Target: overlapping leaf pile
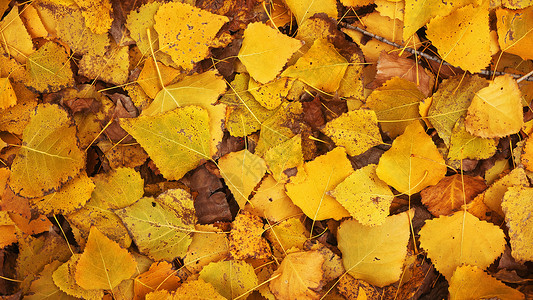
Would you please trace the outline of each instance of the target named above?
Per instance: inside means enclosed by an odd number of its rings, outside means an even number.
[[[323,297],[354,299],[420,299],[477,299],[481,298],[520,299],[533,296],[531,264],[533,260],[533,189],[530,183],[533,170],[533,115],[529,106],[533,96],[533,83],[517,78],[533,70],[533,8],[530,1],[459,1],[437,2],[414,0],[271,0],[194,1],[38,0],[29,3],[1,1],[0,110],[0,248],[0,294],[27,299],[224,299],[319,299]],[[408,54],[402,46],[438,56],[448,64]],[[480,74],[489,69],[503,75],[487,77]]]

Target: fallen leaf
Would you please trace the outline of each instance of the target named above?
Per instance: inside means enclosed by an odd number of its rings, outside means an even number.
[[[0,248],[3,248],[7,246],[17,242],[18,240],[17,236],[16,235],[16,228],[15,224],[11,218],[10,217],[8,212],[6,211],[0,211]]]
[[[136,10],[129,13],[125,24],[130,33],[131,38],[135,41],[142,55],[149,55],[151,48],[155,53],[159,48],[159,43],[156,43],[158,36],[154,28],[155,22],[154,17],[161,5],[161,2],[151,2],[141,6]],[[151,40],[153,44],[149,44]],[[150,39],[148,36],[150,33]]]
[[[232,260],[211,263],[203,268],[203,269],[199,274],[199,278],[207,283],[210,283],[221,296],[231,299],[245,296],[258,286],[257,277],[252,266],[244,261]]]
[[[287,250],[292,249],[296,249],[303,250],[305,242],[308,241],[309,233],[302,222],[301,222],[299,217],[292,217],[272,225],[266,232],[266,236],[272,245],[274,255],[279,258],[284,258],[287,254]]]
[[[256,215],[267,219],[274,223],[279,222],[288,218],[302,215],[303,213],[300,208],[296,206],[286,194],[284,185],[275,180],[272,175],[267,175],[261,182],[259,187],[249,202],[248,208]]]
[[[78,74],[94,80],[98,79],[115,85],[121,85],[126,83],[128,79],[129,69],[129,48],[126,46],[114,48],[107,52],[103,55],[95,56],[87,54],[83,56],[79,63],[79,69]]]
[[[228,257],[229,257],[229,248],[227,235],[212,225],[196,225],[196,231],[192,237],[192,241],[183,260],[184,264],[188,270],[195,273],[200,272],[203,268],[205,266],[212,262],[216,262]]]
[[[456,123],[452,131],[452,134],[450,140],[450,145],[447,158],[453,160],[473,159],[478,160],[490,158],[496,153],[497,149],[498,139],[482,138],[470,134],[466,129],[464,123],[464,118],[461,117]]]
[[[52,275],[53,283],[63,292],[69,295],[77,298],[90,299],[101,299],[104,295],[103,289],[94,289],[88,290],[81,287],[77,284],[75,277],[76,270],[77,264],[82,254],[73,254],[68,261],[62,264],[54,271]]]
[[[211,284],[206,282],[201,279],[186,281],[171,294],[168,293],[168,291],[162,290],[153,292],[146,295],[146,300],[159,300],[163,299],[172,300],[205,299],[222,300],[226,299],[219,294]]]
[[[529,59],[533,59],[533,55],[528,51],[533,45],[533,32],[530,30],[533,25],[533,7],[524,8],[525,9],[517,11],[500,8],[496,10],[498,41],[502,51],[518,55],[525,60]]]
[[[503,252],[505,244],[505,237],[503,231],[496,226],[487,222],[478,220],[475,216],[467,212],[459,211],[450,216],[444,216],[431,220],[427,220],[425,224],[420,231],[420,245],[427,251],[427,255],[431,260],[437,270],[449,280],[452,278],[453,273],[456,268],[464,264],[476,266],[483,269],[489,266]]]
[[[301,135],[297,135],[267,150],[264,156],[265,161],[269,168],[272,175],[275,180],[281,183],[285,183],[290,180],[289,176],[284,172],[289,169],[302,167],[304,162],[303,156]]]
[[[144,182],[140,174],[131,168],[117,168],[106,174],[99,174],[93,177],[93,181],[96,186],[91,196],[92,200],[100,203],[107,208],[118,209],[126,207],[131,205],[143,196],[144,192],[143,186]]]
[[[179,70],[169,66],[164,65],[163,63],[157,62],[157,66],[153,59],[146,59],[143,66],[142,70],[137,79],[137,82],[141,87],[148,97],[154,99],[157,95],[164,87],[168,85],[176,79],[180,74]],[[157,1],[151,4],[161,5]],[[170,109],[166,109],[163,111],[172,110]]]
[[[261,218],[243,210],[236,217],[232,224],[232,228],[229,237],[229,249],[231,257],[236,260],[243,260],[251,258],[254,259],[261,259],[270,258],[271,254],[270,246],[262,236],[263,232],[263,222]]]
[[[161,262],[155,262],[151,265],[149,270],[135,277],[134,287],[135,295],[134,299],[145,299],[145,295],[153,291],[164,290],[172,291],[177,289],[180,285],[181,279],[176,275],[176,271],[172,269],[172,264],[163,261]]]
[[[96,34],[102,34],[107,33],[111,26],[113,20],[111,16],[111,2],[108,0],[100,0],[96,1],[88,0],[73,0],[80,8],[85,19],[85,24],[90,30]]]
[[[336,1],[332,0],[315,1],[307,2],[309,1],[289,0],[284,0],[285,3],[295,17],[298,25],[300,25],[307,19],[318,13],[324,13],[330,17],[336,20],[338,14],[337,10]]]
[[[69,57],[64,48],[53,42],[47,42],[36,51],[29,55],[27,59],[26,66],[28,77],[27,85],[32,89],[40,93],[55,92],[74,84],[73,73],[70,67]]]
[[[250,78],[248,90],[256,100],[263,106],[268,109],[274,109],[279,106],[287,95],[289,91],[292,86],[293,80],[290,78],[284,78],[276,79],[272,81],[265,84],[261,84]]]
[[[31,37],[25,27],[19,14],[18,7],[14,6],[13,8],[0,23],[0,27],[2,34],[2,39],[3,47],[6,47],[5,52],[9,55],[13,56],[19,63],[26,63],[27,57],[35,51],[33,45]]]
[[[9,78],[0,78],[0,109],[4,110],[17,104],[17,97],[10,82]]]
[[[521,186],[513,186],[508,189],[503,198],[501,206],[505,215],[505,220],[509,229],[509,234],[512,251],[512,257],[519,261],[529,261],[533,260],[533,253],[530,246],[533,242],[533,222],[530,217],[530,213],[533,208],[533,206],[530,200],[533,194],[533,188]]]
[[[53,295],[54,299],[61,300],[74,300],[79,298],[70,296],[62,291],[57,287],[53,281],[52,275],[55,270],[62,264],[61,261],[55,260],[45,266],[38,276],[31,284],[29,289],[29,293],[24,296],[24,299],[35,300],[39,300],[44,299]]]

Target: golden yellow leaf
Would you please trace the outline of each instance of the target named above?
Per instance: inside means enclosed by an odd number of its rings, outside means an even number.
[[[345,274],[345,270],[342,261],[341,257],[334,252],[324,244],[317,241],[313,241],[313,243],[306,243],[305,250],[316,250],[325,258],[322,268],[324,272],[323,277],[323,282],[329,282]]]
[[[512,300],[522,300],[526,298],[521,292],[508,286],[487,274],[481,269],[475,266],[464,265],[457,268],[453,274],[449,282],[449,286],[450,300],[471,299],[489,299]]]
[[[374,2],[376,5],[376,10],[383,16],[389,17],[391,19],[396,19],[402,21],[403,21],[404,15],[404,9],[405,5],[404,1],[399,1],[379,0],[375,0]],[[402,34],[403,36],[403,31]]]
[[[76,283],[75,276],[77,264],[82,254],[73,254],[68,261],[59,266],[52,274],[53,283],[62,291],[67,294],[74,297],[86,299],[92,299],[96,300],[102,298],[104,294],[102,289],[94,289],[88,290],[81,287]]]
[[[266,232],[267,239],[271,242],[274,254],[279,258],[285,257],[288,249],[296,249],[303,250],[304,244],[309,238],[309,233],[308,231],[298,217],[293,217],[272,225]]]
[[[221,158],[219,160],[218,164],[221,174],[240,207],[243,209],[248,200],[248,197],[265,174],[267,169],[265,161],[260,157],[252,153],[245,149],[240,151],[227,154]]]
[[[48,193],[58,190],[60,186],[76,176],[85,166],[85,153],[77,145],[76,128],[65,111],[54,105],[39,105],[33,113],[30,121],[23,133],[23,143],[12,165],[9,185],[14,192],[25,197],[41,197]]]
[[[483,269],[489,266],[503,252],[505,245],[505,236],[502,230],[493,224],[480,220],[468,212],[459,211],[450,216],[441,216],[435,219],[427,220],[425,224],[420,231],[420,245],[427,251],[427,255],[431,260],[437,270],[449,280],[450,280],[455,269],[463,264],[467,264],[479,267]]]
[[[349,212],[336,200],[326,193],[333,189],[353,172],[352,166],[346,155],[344,148],[340,147],[336,148],[312,161],[305,163],[304,168],[305,172],[299,170],[297,175],[301,180],[295,180],[296,183],[286,183],[287,194],[297,206],[299,206],[306,215],[313,220],[322,220],[330,218],[339,219],[349,216]]]
[[[143,185],[144,185],[144,181],[138,172],[131,168],[117,168],[108,173],[96,175],[93,179],[96,187],[92,195],[92,203],[97,202],[101,203],[100,208],[120,209],[131,205],[143,196],[144,192]]]
[[[466,130],[464,123],[464,118],[460,118],[454,126],[450,140],[450,145],[447,158],[452,160],[473,159],[477,160],[489,158],[495,154],[497,149],[498,139],[484,138],[478,137],[471,134]]]
[[[175,270],[172,269],[172,264],[164,261],[159,262],[154,262],[148,271],[142,273],[135,278],[134,285],[135,299],[145,299],[145,295],[153,291],[162,290],[167,290],[171,291],[175,290],[179,287],[181,280],[177,275]]]
[[[165,178],[172,180],[176,180],[180,179],[189,171],[193,169],[199,164],[201,160],[210,158],[210,146],[209,119],[208,112],[203,108],[196,106],[186,106],[155,116],[140,116],[137,118],[129,118],[121,119],[120,125],[137,140],[150,156]]]
[[[447,169],[443,158],[430,137],[425,132],[419,120],[406,127],[405,133],[393,140],[392,147],[381,156],[376,171],[379,178],[400,192],[410,195],[417,193],[428,186],[436,184],[445,176]]]
[[[32,38],[48,38],[48,32],[44,26],[43,22],[42,22],[37,10],[33,5],[26,5],[22,11],[20,11],[20,15],[29,33]]]
[[[225,300],[226,298],[221,296],[215,289],[211,284],[206,282],[201,279],[191,280],[185,282],[173,292],[171,293],[165,290],[160,290],[152,292],[146,295],[146,300],[185,300],[194,299],[198,300],[202,299]]]
[[[530,29],[533,27],[533,6],[518,11],[499,8],[496,11],[498,37],[498,41],[502,51],[518,55],[524,60],[533,59],[530,49],[533,47],[533,30]]]
[[[196,225],[196,231],[193,235],[191,244],[189,245],[187,253],[183,260],[185,265],[188,270],[194,273],[197,273],[201,271],[203,267],[212,262],[219,261],[229,256],[228,240],[225,233],[223,233],[218,229],[212,225]]]
[[[32,89],[38,92],[43,93],[55,92],[74,84],[73,72],[70,67],[69,57],[64,48],[55,43],[50,41],[45,44],[35,52],[28,56],[26,64],[28,81],[26,84]]]
[[[162,3],[158,2],[152,2],[143,5],[135,11],[131,11],[127,17],[126,22],[126,26],[130,32],[130,36],[135,42],[141,53],[146,56],[150,54],[151,48],[155,53],[159,48],[157,41],[157,33],[154,28],[155,22],[154,17]],[[148,37],[148,31],[150,35],[150,40]],[[151,40],[152,44],[149,44]]]
[[[324,283],[322,282],[323,276],[322,264],[324,263],[324,257],[317,251],[309,251],[305,252],[294,252],[287,255],[278,268],[272,275],[270,283],[270,289],[277,299],[319,299],[320,295],[317,291],[321,289]]]
[[[365,26],[367,30],[377,35],[385,38],[390,41],[394,42],[401,45],[405,45],[409,47],[420,46],[420,41],[417,35],[409,36],[405,37],[403,34],[404,27],[404,23],[401,21],[381,14],[377,12],[372,12],[374,13],[368,14],[361,18],[361,22]]]
[[[354,220],[349,219],[341,223],[337,232],[338,247],[342,254],[343,264],[347,273],[357,279],[361,279],[373,285],[376,285],[381,287],[395,282],[400,279],[402,272],[402,268],[407,252],[407,245],[410,237],[409,224],[415,211],[410,211],[387,217],[382,225],[371,227],[365,226]]]
[[[533,196],[533,188],[521,186],[513,186],[508,189],[503,198],[501,206],[505,214],[505,219],[509,230],[509,234],[513,258],[519,261],[533,261],[533,252],[531,246],[533,243],[533,221],[530,216],[533,209],[533,204],[531,200]]]
[[[117,47],[112,49],[101,56],[95,56],[88,54],[84,55],[79,64],[79,74],[92,79],[98,79],[112,84],[119,85],[126,83],[129,73],[129,49],[126,45],[121,47]]]
[[[209,46],[222,26],[229,21],[227,17],[216,15],[206,11],[181,2],[172,2],[161,5],[154,17],[155,23],[154,27],[159,36],[159,49],[165,53],[169,54],[177,65],[187,70],[192,69],[195,63],[205,58],[209,55]],[[209,19],[209,23],[204,21]]]
[[[270,220],[273,223],[281,221],[288,218],[302,215],[303,213],[300,208],[293,204],[291,200],[286,194],[284,185],[275,180],[275,178],[271,175],[267,175],[261,182],[259,187],[250,201],[250,205],[247,208],[255,214]]]
[[[318,39],[313,44],[309,50],[293,65],[288,68],[280,75],[299,79],[314,88],[327,92],[334,93],[339,87],[348,66],[346,59],[338,53],[334,46],[324,39]]]
[[[300,25],[307,19],[318,13],[324,13],[328,16],[334,19],[337,19],[338,12],[337,11],[336,1],[334,0],[308,1],[296,0],[284,0],[285,3],[295,17],[298,25]]]
[[[268,118],[266,118],[262,121],[260,135],[255,151],[256,155],[265,156],[267,151],[270,149],[278,146],[284,142],[295,136],[293,129],[296,124],[300,124],[302,119],[303,107],[301,102],[297,101],[292,102],[284,101],[279,107],[274,110],[269,112]]]
[[[31,199],[30,201],[35,208],[42,214],[68,214],[83,207],[90,198],[95,186],[91,180],[86,174],[84,170],[80,175],[67,183],[58,191],[45,196],[41,198]]]
[[[180,74],[179,70],[169,66],[164,65],[163,63],[157,62],[157,67],[154,60],[150,58],[151,59],[146,59],[142,70],[138,77],[137,82],[142,88],[147,95],[151,98],[154,99],[157,95],[163,88],[163,87],[168,85]],[[154,4],[161,5],[157,1],[153,3]]]
[[[251,258],[256,259],[265,259],[270,258],[271,254],[270,246],[262,236],[263,232],[263,222],[261,218],[252,214],[246,210],[241,210],[232,223],[232,228],[229,237],[229,249],[231,257],[236,260],[243,260]]]
[[[377,63],[381,53],[384,52],[390,53],[395,51],[396,48],[393,46],[379,41],[375,39],[371,39],[367,41],[366,36],[362,33],[354,29],[345,28],[340,29],[353,40],[361,49],[364,55],[365,61],[372,63]]]
[[[15,243],[18,239],[16,235],[16,228],[15,224],[11,218],[10,217],[8,212],[6,211],[0,211],[0,248],[3,248],[11,244]]]
[[[55,284],[52,277],[53,272],[61,265],[61,261],[55,260],[46,265],[35,280],[31,284],[29,289],[29,293],[24,296],[24,299],[33,300],[40,300],[48,298],[52,295],[54,299],[61,300],[75,300],[80,298],[73,297],[61,291]]]
[[[248,25],[244,32],[244,36],[241,48],[238,55],[239,60],[243,63],[252,78],[258,82],[264,84],[274,79],[279,73],[290,57],[302,46],[302,42],[298,40],[285,35],[281,33],[277,30],[260,22],[256,22]]]
[[[0,78],[0,109],[6,109],[10,107],[15,106],[17,103],[17,97],[10,82],[9,78]]]
[[[395,77],[385,82],[381,87],[376,89],[368,96],[365,106],[375,111],[379,122],[383,130],[392,138],[394,138],[403,133],[406,127],[413,123],[417,123],[420,117],[418,109],[419,103],[426,97],[420,92],[415,83],[396,77]]]
[[[111,27],[113,20],[111,13],[112,9],[110,0],[74,0],[75,3],[81,8],[82,14],[85,19],[85,24],[90,30],[96,34],[103,34],[107,32]]]
[[[218,293],[228,299],[232,299],[238,297],[244,297],[245,300],[247,294],[257,287],[257,278],[253,266],[243,261],[233,260],[211,263],[202,269],[199,275],[199,278],[212,285]]]
[[[489,64],[491,59],[490,43],[489,12],[486,6],[475,7],[469,5],[458,9],[445,17],[437,17],[428,24],[427,35],[438,50],[441,57],[446,61],[467,71],[474,73],[486,68]]]
[[[390,205],[394,199],[394,195],[387,184],[377,177],[376,170],[376,165],[371,164],[357,170],[349,176],[334,189],[332,194],[340,204],[344,206],[349,211],[351,216],[363,225],[372,226],[381,225],[389,214],[389,209]]]
[[[276,181],[283,183],[287,182],[289,178],[285,171],[292,168],[298,168],[302,166],[304,162],[303,157],[301,139],[301,135],[297,135],[267,150],[264,156],[265,161],[270,169],[270,172]]]
[[[523,124],[523,117],[521,97],[521,93],[515,79],[508,75],[496,77],[487,87],[477,91],[469,107],[465,121],[465,126],[467,131],[476,136],[487,138],[501,137],[516,133],[520,130]]]
[[[248,90],[257,101],[263,106],[268,109],[274,109],[279,106],[287,95],[292,86],[294,80],[290,78],[284,78],[276,79],[271,82],[265,84],[261,84],[250,78]]]
[[[31,37],[27,31],[19,15],[18,7],[16,5],[0,23],[0,30],[2,34],[2,45],[5,49],[5,51],[19,62],[24,63],[26,62],[28,56],[34,52],[34,49]]]
[[[129,278],[135,273],[137,263],[130,253],[108,238],[94,226],[90,231],[87,243],[83,252],[76,266],[75,280],[78,285],[85,289],[113,289],[122,281]]]
[[[377,117],[375,112],[371,110],[353,110],[342,114],[342,115],[337,118],[327,123],[325,127],[321,131],[332,139],[336,145],[344,147],[348,155],[353,156],[361,154],[374,146],[382,144],[382,140],[377,123]]]

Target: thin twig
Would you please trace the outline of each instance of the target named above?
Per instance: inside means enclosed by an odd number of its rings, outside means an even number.
[[[380,36],[374,34],[356,26],[351,25],[345,22],[339,23],[344,27],[350,29],[358,31],[362,33],[379,41],[403,50],[408,52],[414,55],[418,55],[425,58],[436,62],[445,66],[455,67],[453,65],[439,58],[423,52],[416,51],[415,49],[400,45],[387,39]],[[522,81],[533,81],[533,71],[525,75],[512,74],[504,72],[487,70],[482,70],[476,73],[483,75],[488,76],[498,75],[497,76],[505,75],[509,75],[516,79],[518,83]]]

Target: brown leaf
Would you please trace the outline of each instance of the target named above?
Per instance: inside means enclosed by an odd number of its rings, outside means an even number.
[[[322,105],[320,101],[318,96],[311,101],[302,103],[303,107],[303,120],[308,124],[314,129],[316,129],[324,125],[325,121],[324,117],[322,113]]]
[[[84,113],[96,113],[100,110],[101,104],[100,102],[95,100],[94,98],[73,98],[67,100],[63,102],[63,105],[70,109],[71,113],[74,114],[79,112]]]
[[[219,178],[211,173],[206,167],[206,165],[202,165],[195,170],[190,178],[189,188],[197,195],[194,198],[194,204],[199,224],[208,224],[220,221],[223,222],[228,222],[232,220],[232,218],[228,203],[226,199],[226,195],[223,190],[224,186]]]
[[[462,204],[469,203],[479,193],[486,189],[486,185],[483,179],[476,177],[471,177],[467,175],[456,174],[456,175],[446,177],[441,180],[435,185],[427,188],[421,191],[422,202],[434,216],[447,215],[461,208]]]

